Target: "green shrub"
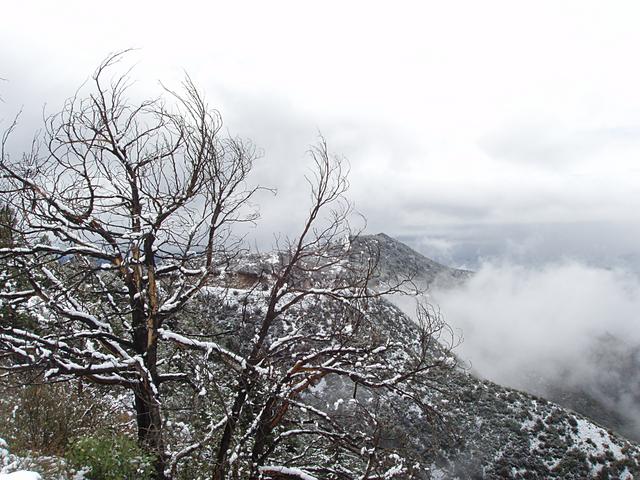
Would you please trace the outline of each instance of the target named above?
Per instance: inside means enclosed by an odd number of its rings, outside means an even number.
[[[77,381],[60,383],[44,384],[33,383],[42,379],[36,372],[29,372],[0,380],[0,438],[4,438],[12,447],[12,452],[21,456],[64,456],[67,448],[74,439],[91,436],[96,432],[130,433],[134,431],[132,418],[124,406],[121,406],[116,397],[117,392],[110,391],[102,387]]]
[[[152,478],[153,470],[153,457],[144,453],[134,440],[124,436],[117,436],[113,437],[84,437],[74,442],[68,450],[66,457],[72,466],[86,471],[85,476],[88,480],[143,480]]]

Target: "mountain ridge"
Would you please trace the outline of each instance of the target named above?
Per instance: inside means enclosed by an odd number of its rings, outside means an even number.
[[[382,278],[387,279],[399,274],[410,278],[419,286],[425,289],[436,288],[448,288],[458,285],[472,275],[471,271],[449,267],[433,260],[418,252],[402,242],[386,234],[382,233],[362,235],[357,237],[352,248],[363,246],[370,247],[379,254],[377,267]]]
[[[501,386],[488,380],[478,378],[465,369],[444,373],[443,385],[447,385],[444,406],[448,415],[457,415],[460,436],[465,447],[449,457],[451,463],[437,472],[443,478],[498,478],[609,478],[634,478],[640,475],[638,464],[639,454],[638,445],[574,409],[581,409],[577,391],[567,397],[568,387],[564,387],[551,401],[532,393]],[[375,243],[380,250],[378,267],[382,277],[398,274],[411,274],[428,287],[449,288],[457,286],[471,277],[474,272],[453,269],[432,260],[386,234],[360,236],[362,243]],[[597,413],[603,406],[593,404],[594,398],[588,398],[583,413]],[[612,412],[606,412],[597,418],[601,422],[612,417]],[[553,403],[559,399],[565,406]],[[453,383],[458,388],[450,388]]]

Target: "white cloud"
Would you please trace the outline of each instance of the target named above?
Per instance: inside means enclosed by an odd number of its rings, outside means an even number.
[[[586,391],[617,409],[618,413],[634,424],[636,437],[640,432],[640,408],[629,408],[631,398],[638,394],[637,350],[640,345],[640,280],[636,275],[620,270],[612,270],[587,266],[577,262],[568,261],[537,267],[527,267],[510,263],[485,263],[467,283],[460,288],[433,292],[433,299],[439,306],[447,321],[464,336],[457,354],[470,362],[473,369],[481,375],[499,383],[543,394],[566,388]]]
[[[463,330],[466,340],[461,350],[462,354],[469,357],[479,371],[491,371],[499,381],[512,381],[522,370],[522,366],[533,358],[542,363],[546,361],[555,362],[561,357],[574,358],[576,352],[581,352],[594,336],[607,332],[640,338],[640,284],[636,277],[621,271],[601,269],[572,262],[534,268],[508,264],[486,263],[461,289],[439,292],[434,295],[450,323]],[[499,357],[494,365],[494,357]]]
[[[257,171],[266,184],[279,186],[286,205],[300,194],[287,194],[287,186],[297,187],[304,146],[314,140],[317,128],[325,134],[334,151],[346,153],[352,165],[352,197],[373,228],[395,234],[436,224],[632,220],[639,208],[640,177],[635,166],[640,145],[623,133],[640,131],[640,66],[635,62],[640,4],[628,1],[539,1],[526,4],[504,0],[435,2],[329,2],[315,5],[291,1],[261,2],[128,2],[114,0],[106,7],[74,1],[14,3],[3,9],[3,28],[0,33],[0,75],[10,81],[0,87],[9,114],[25,103],[25,129],[36,129],[42,104],[48,101],[50,112],[86,78],[108,51],[138,46],[132,58],[140,63],[134,73],[144,91],[159,77],[172,86],[186,69],[221,110],[233,133],[255,137],[271,167]],[[282,210],[276,208],[265,216],[275,219]]]

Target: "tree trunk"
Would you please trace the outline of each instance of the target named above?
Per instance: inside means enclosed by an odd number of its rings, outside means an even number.
[[[155,478],[158,480],[164,480],[167,478],[164,474],[165,465],[166,461],[165,457],[162,426],[162,420],[159,406],[151,391],[150,393],[144,385],[140,385],[140,391],[135,393],[135,405],[139,444],[142,446],[147,453],[154,455]]]
[[[147,375],[143,375],[135,392],[135,405],[139,444],[147,453],[154,456],[155,479],[163,480],[167,478],[164,473],[166,462],[163,435],[163,425],[160,404],[153,384],[158,385],[157,360],[157,331],[156,320],[154,316],[145,317],[144,306],[140,298],[136,298],[133,304],[132,318],[134,345],[137,354],[143,357]],[[136,291],[141,291],[141,286],[137,285]]]
[[[273,428],[272,423],[271,423],[274,418],[273,412],[276,401],[276,399],[272,397],[267,402],[264,408],[267,413],[265,415],[260,422],[254,437],[254,445],[252,451],[252,462],[251,479],[257,479],[259,476],[258,468],[264,463],[264,453],[267,448],[272,436]]]
[[[235,428],[245,401],[247,397],[247,387],[239,391],[233,404],[230,418],[227,420],[223,434],[219,444],[216,461],[217,463],[212,476],[212,480],[222,480],[225,478],[227,465],[226,465],[228,453]]]

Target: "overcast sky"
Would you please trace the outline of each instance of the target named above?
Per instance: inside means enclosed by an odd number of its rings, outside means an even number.
[[[0,76],[8,80],[0,85],[2,117],[8,117],[24,104],[23,139],[36,127],[44,102],[52,112],[89,76],[106,53],[130,47],[140,48],[130,56],[139,90],[158,92],[157,79],[174,86],[186,70],[222,114],[231,133],[252,138],[266,153],[255,171],[261,182],[279,189],[278,199],[265,199],[264,216],[271,229],[293,230],[296,217],[289,205],[304,198],[305,150],[321,130],[334,151],[347,157],[351,164],[351,198],[368,220],[370,229],[403,238],[432,256],[455,263],[473,265],[479,257],[505,254],[544,260],[549,256],[578,256],[601,263],[634,257],[640,252],[640,65],[637,60],[640,43],[640,3],[633,1],[464,1],[400,2],[345,1],[297,2],[32,1],[4,4],[0,32]]]

